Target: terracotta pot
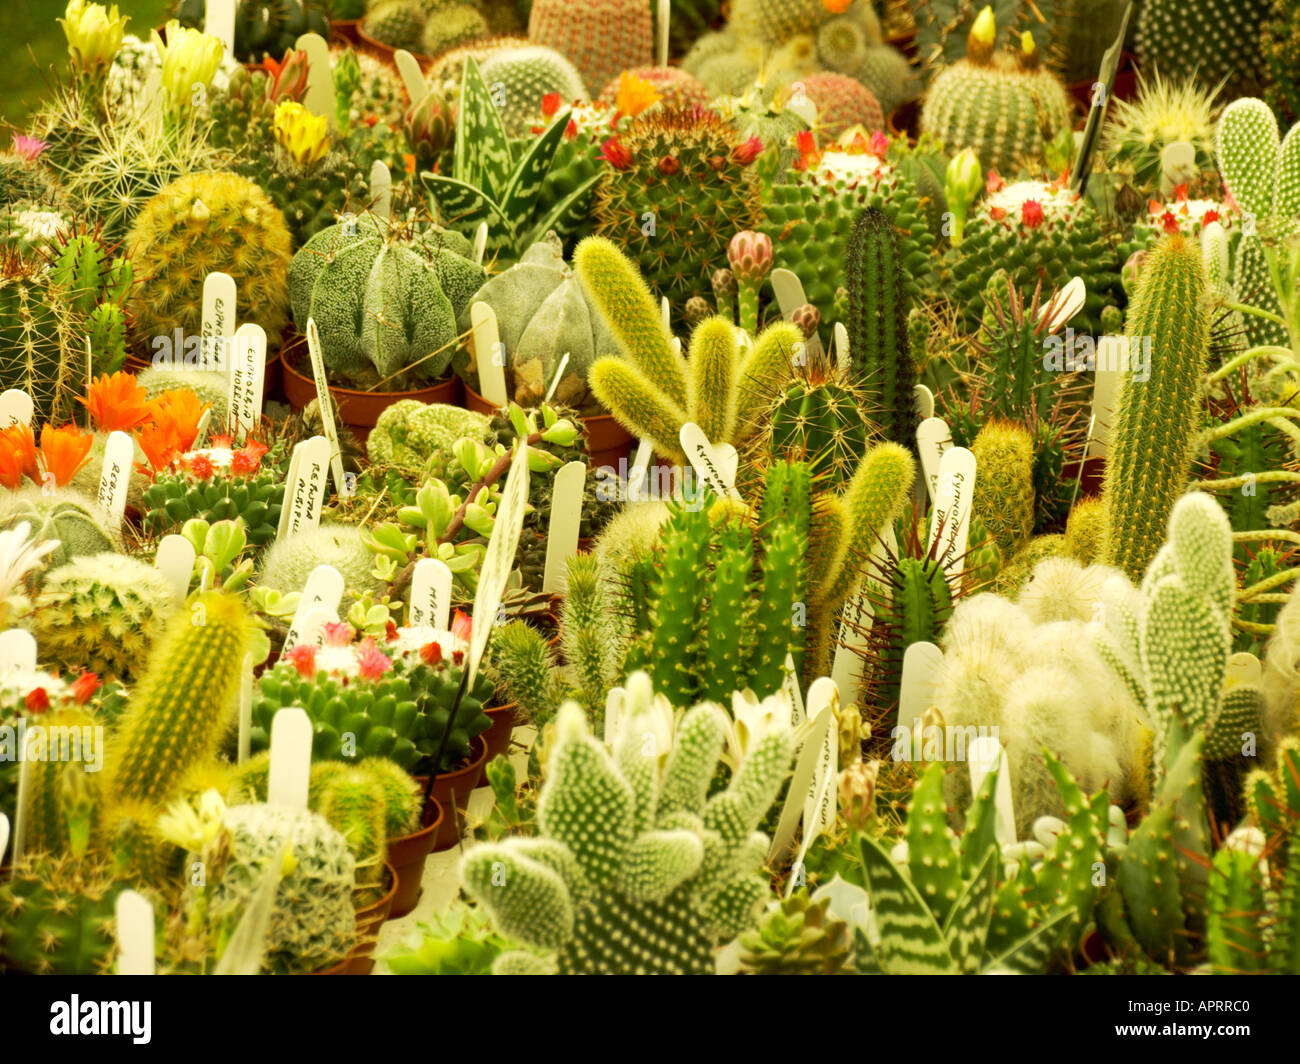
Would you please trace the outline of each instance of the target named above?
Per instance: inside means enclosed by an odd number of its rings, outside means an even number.
[[[453,375],[428,388],[407,391],[385,392],[370,392],[353,390],[331,385],[328,389],[338,405],[341,420],[362,443],[380,416],[389,406],[401,400],[412,399],[425,403],[458,404],[460,380]],[[305,342],[301,337],[287,343],[282,350],[281,364],[285,396],[294,409],[302,409],[318,397],[313,377],[304,376],[293,364],[298,351],[305,353]]]
[[[397,873],[391,863],[384,862],[385,880],[389,885],[388,892],[377,901],[356,911],[356,927],[357,941],[350,958],[346,974],[357,975],[368,975],[374,966],[374,952],[380,927],[389,918],[398,887]]]
[[[432,850],[436,853],[452,848],[459,842],[461,827],[470,796],[481,780],[483,768],[488,760],[488,750],[483,734],[472,739],[472,752],[469,764],[452,772],[438,775],[434,780],[431,796],[444,811],[443,821],[436,834]],[[428,786],[428,777],[416,776],[422,790]],[[453,807],[453,794],[456,802]]]
[[[589,454],[588,468],[597,469],[606,465],[617,468],[620,459],[629,458],[635,449],[636,438],[620,425],[612,415],[604,414],[581,418]],[[497,413],[497,409],[471,387],[464,383],[465,405],[467,409],[491,416]]]
[[[264,400],[272,395],[279,384],[281,375],[281,357],[279,352],[268,356],[264,371],[264,385],[263,392]],[[151,367],[151,362],[133,355],[127,354],[123,364],[123,369],[134,374]]]
[[[345,20],[331,20],[331,27],[332,35],[354,45],[359,42],[359,19],[347,19]]]
[[[516,721],[517,702],[506,705],[488,708],[484,712],[492,722],[490,727],[482,736],[487,747],[487,755],[485,763],[490,762],[498,756],[508,752],[512,734]]]
[[[395,53],[396,49],[368,35],[359,21],[356,26],[356,47],[395,67]],[[427,70],[432,61],[432,57],[413,52],[412,54],[419,64],[422,70]]]
[[[444,820],[444,813],[440,804],[432,799],[426,807],[421,829],[411,834],[388,841],[388,862],[394,870],[396,881],[393,899],[390,904],[389,919],[404,916],[415,908],[422,890],[421,882],[427,858],[432,851],[437,834]]]

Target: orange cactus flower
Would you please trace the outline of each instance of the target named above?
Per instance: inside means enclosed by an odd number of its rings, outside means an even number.
[[[148,468],[140,467],[142,472],[160,472],[168,467],[183,452],[177,441],[177,434],[173,425],[168,422],[161,424],[157,423],[149,424],[137,429],[135,437],[148,462]]]
[[[57,486],[62,487],[69,483],[87,461],[94,439],[93,434],[81,432],[75,425],[67,425],[56,429],[47,423],[42,429],[40,443],[40,461],[45,471],[53,476]]]
[[[16,489],[21,485],[24,475],[38,481],[40,477],[34,435],[30,425],[18,423],[0,431],[0,483],[11,489]]]
[[[660,97],[654,85],[650,82],[625,70],[620,76],[615,105],[617,112],[628,117],[635,117],[659,101]]]
[[[151,404],[155,422],[159,425],[169,425],[175,433],[177,447],[183,452],[191,449],[197,436],[200,423],[209,405],[201,402],[196,393],[186,387],[165,391],[155,398]]]
[[[78,400],[88,411],[95,429],[100,432],[129,431],[153,419],[147,394],[144,388],[138,384],[134,376],[124,372],[117,372],[111,376],[104,374],[89,386],[86,397]]]

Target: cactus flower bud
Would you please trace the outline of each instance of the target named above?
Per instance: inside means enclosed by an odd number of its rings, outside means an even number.
[[[720,297],[725,296],[729,297],[734,295],[737,289],[736,278],[732,270],[725,268],[720,268],[711,275],[711,286],[715,294]]]
[[[952,231],[948,234],[953,245],[960,244],[969,210],[983,188],[983,175],[977,153],[972,149],[966,148],[952,158],[945,172],[945,195],[949,210],[953,216]]]
[[[286,99],[277,106],[274,117],[274,129],[277,142],[299,166],[307,166],[320,160],[328,154],[330,147],[327,118],[313,114],[299,102]]]
[[[996,22],[992,6],[986,5],[979,13],[973,23],[967,39],[967,57],[971,62],[982,65],[987,64],[992,56],[996,40],[997,30]]]
[[[425,168],[431,168],[450,143],[455,124],[455,112],[444,96],[436,91],[430,91],[417,103],[408,108],[404,117],[404,129],[409,145],[417,160],[417,164]]]
[[[308,87],[309,61],[305,50],[288,50],[283,59],[278,61],[268,55],[265,64],[269,75],[266,86],[266,98],[274,103],[287,99],[301,101],[305,95]]]
[[[65,17],[57,20],[61,25],[68,43],[68,50],[74,65],[84,73],[111,64],[122,44],[128,16],[120,16],[117,4],[108,9],[100,4],[88,4],[83,0],[69,0],[65,12]]]
[[[876,779],[879,765],[877,761],[866,763],[859,761],[850,765],[840,773],[838,785],[838,802],[841,814],[850,829],[859,832],[866,830],[874,819]]]
[[[1137,280],[1148,254],[1144,249],[1132,254],[1125,263],[1121,271],[1121,283],[1124,290],[1131,299],[1135,295]]]
[[[684,315],[687,322],[693,326],[710,316],[712,309],[707,300],[700,296],[691,296],[684,306]]]
[[[194,102],[196,89],[207,89],[220,66],[224,55],[224,45],[220,39],[197,30],[182,27],[177,19],[171,19],[165,27],[165,42],[155,29],[152,34],[152,40],[162,65],[162,85],[171,113],[182,113],[189,110]]]
[[[795,309],[791,315],[790,320],[801,332],[805,338],[813,336],[816,332],[820,324],[821,318],[820,312],[814,304],[803,304]]]
[[[772,268],[774,260],[773,246],[770,237],[765,234],[749,230],[745,230],[734,234],[728,246],[728,260],[735,278],[739,283],[758,284],[764,280]]]

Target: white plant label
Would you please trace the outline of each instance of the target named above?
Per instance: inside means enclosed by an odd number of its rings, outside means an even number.
[[[437,558],[423,558],[416,562],[412,575],[410,604],[408,610],[408,625],[416,628],[427,627],[446,632],[449,626],[453,575],[447,564]]]
[[[945,452],[940,462],[939,475],[932,515],[929,546],[934,546],[936,535],[940,538],[934,556],[944,568],[950,581],[955,583],[959,579],[964,566],[972,507],[971,503],[975,484],[976,464],[974,455],[965,447],[952,447]]]
[[[340,445],[331,402],[318,330],[313,319],[309,318],[307,324],[307,340],[325,437],[328,441],[330,452],[330,466],[337,493],[341,499],[352,495],[344,474]]]
[[[668,63],[671,0],[657,0],[656,11],[656,65],[661,68],[667,67]]]
[[[313,569],[304,586],[284,647],[286,652],[304,639],[304,621],[311,610],[318,608],[328,610],[336,616],[345,590],[345,582],[341,573],[331,565],[323,564]]]
[[[369,176],[370,211],[376,218],[384,222],[390,221],[392,212],[392,178],[388,166],[381,160],[376,160],[372,165]]]
[[[236,4],[235,0],[205,0],[204,32],[221,40],[227,57],[233,59],[234,55]]]
[[[566,351],[556,366],[544,397],[544,403],[550,403],[569,363],[570,359],[570,353]]]
[[[482,265],[486,251],[488,232],[488,225],[485,220],[476,228],[474,240],[472,246],[472,259],[476,265]]]
[[[622,712],[624,705],[625,689],[620,687],[614,687],[607,694],[605,706],[605,723],[603,740],[607,745],[612,746],[617,736],[622,723]]]
[[[331,129],[337,126],[336,97],[330,60],[329,46],[325,39],[316,33],[307,33],[298,37],[294,47],[307,53],[309,66],[307,90],[303,99],[304,106],[315,115],[326,117]]]
[[[135,451],[135,444],[131,436],[118,429],[109,435],[105,448],[105,457],[97,495],[97,503],[106,521],[115,527],[120,525],[125,511]]]
[[[1121,336],[1103,336],[1098,339],[1097,344],[1091,412],[1095,420],[1088,447],[1088,457],[1103,457],[1108,453],[1112,431],[1112,422],[1116,409],[1125,356],[1127,339]]]
[[[693,422],[685,422],[679,432],[679,440],[683,450],[695,471],[718,497],[727,497],[740,501],[740,496],[733,484],[728,483],[724,470],[725,465],[701,428]]]
[[[671,333],[671,308],[667,297],[661,297],[661,319],[663,326],[666,331]]]
[[[249,322],[242,325],[236,330],[233,340],[233,358],[228,386],[228,430],[234,438],[241,438],[258,426],[261,420],[267,356],[267,338],[264,330],[259,324]]]
[[[542,592],[553,594],[559,592],[564,584],[568,560],[576,553],[587,469],[585,462],[573,460],[555,473],[549,519]]]
[[[325,634],[324,630],[326,625],[339,622],[338,611],[323,606],[316,606],[309,609],[303,617],[297,629],[299,637],[297,641],[300,645],[314,646],[318,648],[324,645]]]
[[[117,975],[151,976],[155,974],[155,918],[152,904],[140,894],[133,890],[126,890],[118,895],[115,904],[118,946]]]
[[[782,688],[788,698],[791,709],[791,727],[797,727],[803,723],[806,718],[804,702],[792,653],[787,653],[783,666]]]
[[[184,599],[188,593],[197,555],[193,544],[183,536],[176,534],[169,534],[160,541],[155,556],[155,566],[174,589],[178,598]]]
[[[818,758],[803,809],[804,843],[805,848],[823,831],[834,825],[837,805],[838,743],[838,729],[836,725],[840,707],[839,689],[829,677],[819,677],[809,688],[807,700],[808,716],[816,722],[825,711],[831,714],[831,726],[827,728],[823,737]]]
[[[918,642],[910,645],[904,651],[900,684],[900,697],[897,723],[901,727],[910,729],[916,720],[933,704],[939,678],[939,671],[944,661],[942,650],[931,642]]]
[[[291,460],[284,504],[282,510],[277,538],[286,538],[318,526],[327,483],[330,452],[330,445],[324,436],[315,436],[296,445]]]
[[[1082,310],[1086,300],[1086,287],[1082,277],[1074,277],[1057,293],[1055,313],[1046,323],[1046,331],[1051,332],[1063,327]],[[1039,324],[1043,323],[1052,302],[1051,300],[1040,309]]]
[[[203,283],[200,351],[201,355],[200,369],[229,373],[228,354],[236,326],[236,306],[237,292],[235,279],[226,273],[214,272],[207,275]]]
[[[272,720],[269,773],[267,790],[268,804],[276,805],[291,811],[305,811],[307,807],[313,729],[310,717],[302,708],[294,706],[280,709]]]
[[[246,654],[242,662],[239,703],[237,761],[241,764],[247,761],[251,752],[251,720],[254,678],[253,654]]]
[[[874,608],[866,586],[860,581],[849,595],[843,609],[838,642],[833,659],[831,677],[840,692],[845,692],[845,701],[856,701],[855,695],[861,683],[863,660],[869,649],[871,627],[874,615]],[[896,539],[892,525],[887,525],[884,537],[877,540],[871,552],[869,567],[871,571],[882,571],[888,557],[897,552]],[[889,592],[876,581],[870,581],[871,593],[884,598]]]
[[[914,385],[914,397],[917,416],[923,421],[934,416],[935,404],[934,396],[930,388],[923,384]]]
[[[0,429],[10,427],[16,424],[30,425],[34,412],[34,404],[30,395],[22,389],[9,389],[0,394]]]
[[[769,862],[778,858],[790,848],[798,825],[803,814],[806,797],[811,786],[821,757],[826,732],[830,731],[833,719],[830,707],[826,706],[814,721],[805,738],[796,761],[796,766],[768,853]]]
[[[528,499],[529,471],[526,446],[518,440],[502,494],[492,533],[481,566],[478,587],[475,595],[468,665],[468,684],[473,684],[513,567]]]
[[[0,865],[5,864],[4,859],[10,835],[10,822],[8,816],[0,811]]]
[[[628,473],[626,489],[626,497],[629,502],[641,501],[650,463],[653,453],[653,449],[647,440],[641,438]]]
[[[953,447],[951,432],[945,420],[935,417],[928,417],[919,424],[916,431],[917,445],[929,501],[933,505],[935,500],[941,460],[946,451]]]
[[[967,746],[967,753],[971,780],[972,794],[976,794],[984,779],[990,771],[999,768],[995,794],[995,837],[1000,846],[1012,845],[1017,842],[1011,784],[1010,767],[1007,763],[1000,742],[992,736],[978,736]]]
[[[1261,662],[1256,656],[1250,653],[1242,652],[1231,655],[1227,663],[1227,671],[1225,679],[1225,686],[1230,689],[1239,686],[1259,686],[1262,682],[1263,675]]]
[[[204,410],[196,427],[195,438],[195,446],[197,447],[205,438],[212,419],[212,409],[210,407]]]
[[[500,342],[498,323],[494,312],[490,306],[477,301],[471,307],[471,332],[479,378],[479,390],[483,398],[494,407],[499,409],[508,405],[509,400],[505,375],[505,356],[504,345]]]
[[[789,322],[795,311],[808,303],[803,287],[797,276],[790,270],[780,268],[772,270],[769,280],[783,318]],[[823,351],[819,335],[815,332],[804,339],[804,364],[822,357]]]
[[[739,466],[739,455],[736,449],[732,444],[724,442],[715,446],[714,450],[724,481],[730,488],[734,488]]]
[[[395,64],[403,82],[412,106],[418,105],[430,91],[418,62],[409,50],[399,49],[394,54]]]
[[[849,374],[851,370],[851,355],[846,327],[842,323],[836,322],[833,328],[833,347],[837,368],[841,374]]]
[[[34,636],[28,631],[21,629],[9,629],[0,634],[0,674],[30,674],[35,672],[37,665],[37,645]]]

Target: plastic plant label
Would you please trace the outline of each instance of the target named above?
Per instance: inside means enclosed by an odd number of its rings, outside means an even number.
[[[30,797],[32,766],[34,762],[26,757],[26,734],[23,735],[24,748],[19,751],[20,756],[19,773],[12,841],[12,863],[16,864],[24,855],[26,826],[30,808]]]
[[[568,560],[576,553],[587,469],[585,462],[573,461],[562,467],[554,476],[548,531],[542,592],[552,594],[559,592],[564,584]]]
[[[768,853],[769,863],[780,857],[790,848],[804,809],[805,800],[821,757],[826,732],[830,731],[833,718],[830,706],[825,706],[808,731],[796,760],[796,766]]]
[[[918,453],[920,458],[924,480],[930,503],[934,503],[942,457],[953,445],[952,435],[945,420],[935,417],[929,417],[919,423],[916,433]]]
[[[833,341],[834,361],[841,374],[849,374],[851,370],[851,355],[846,327],[842,323],[836,322],[833,328]]]
[[[298,644],[319,647],[324,646],[325,632],[325,626],[339,621],[338,612],[322,605],[310,608],[302,619],[298,630],[299,634]]]
[[[526,446],[517,440],[515,451],[502,493],[493,530],[484,554],[473,609],[473,617],[467,673],[467,682],[472,685],[492,630],[492,620],[496,615],[504,594],[514,562],[528,499],[529,470]]]
[[[685,422],[679,432],[679,441],[685,454],[694,470],[717,496],[740,500],[740,495],[732,484],[728,483],[724,471],[724,465],[713,446],[698,425],[692,422]]]
[[[625,689],[621,687],[614,687],[607,694],[605,706],[605,722],[603,740],[606,744],[612,747],[621,726],[625,695]]]
[[[934,416],[935,404],[934,396],[930,388],[922,383],[914,386],[914,395],[917,417],[923,421]]]
[[[97,495],[97,503],[106,521],[115,527],[120,525],[125,511],[135,451],[135,444],[131,436],[122,431],[118,430],[109,434],[105,449],[105,457]]]
[[[976,478],[976,463],[974,455],[965,447],[954,447],[947,450],[941,459],[935,500],[932,510],[932,521],[929,546],[936,547],[934,556],[944,568],[950,583],[958,580],[963,569],[972,508],[971,503]]]
[[[5,864],[4,860],[10,836],[10,822],[8,816],[0,811],[0,865]]]
[[[1075,276],[1057,294],[1055,311],[1050,319],[1046,321],[1046,331],[1050,332],[1063,327],[1082,310],[1086,300],[1086,287],[1082,278]],[[1051,300],[1040,309],[1039,324],[1043,324],[1052,301]]]
[[[228,429],[232,436],[240,438],[259,425],[261,419],[267,355],[267,340],[264,328],[252,322],[241,325],[235,332],[232,346],[233,352],[228,388]]]
[[[476,229],[472,247],[472,259],[475,264],[481,266],[485,255],[488,235],[489,231],[487,221],[481,222]]]
[[[294,706],[280,709],[272,720],[269,769],[267,791],[268,803],[293,811],[305,811],[307,807],[313,729],[311,719],[302,708]]]
[[[34,403],[30,395],[22,389],[9,389],[0,394],[0,429],[7,428],[17,424],[31,425],[34,410]]]
[[[237,761],[241,764],[247,761],[251,752],[251,718],[253,697],[254,671],[253,654],[245,654],[241,669],[239,703]]]
[[[661,297],[661,320],[665,331],[671,333],[671,307],[667,297]]]
[[[408,609],[408,624],[412,627],[427,627],[444,632],[449,627],[453,573],[441,559],[423,558],[416,562],[412,575],[410,603]]]
[[[324,436],[315,436],[296,445],[291,458],[284,505],[281,514],[277,538],[286,538],[318,526],[327,483],[330,445]]]
[[[336,97],[330,59],[329,46],[325,39],[316,33],[307,33],[296,38],[295,47],[307,53],[309,69],[307,89],[303,99],[304,106],[315,115],[326,117],[331,129],[337,126],[336,107]]]
[[[345,590],[345,582],[341,573],[331,565],[323,564],[313,569],[306,582],[292,623],[284,645],[285,652],[304,640],[304,623],[309,612],[318,608],[327,610],[336,616]]]
[[[1225,687],[1229,689],[1239,686],[1260,686],[1263,678],[1261,661],[1252,653],[1240,652],[1230,656],[1227,663],[1227,670],[1225,680]]]
[[[155,918],[152,904],[140,894],[133,890],[124,890],[116,899],[115,910],[118,950],[116,966],[118,975],[150,976],[155,974]]]
[[[780,268],[770,271],[769,280],[783,318],[787,321],[791,320],[794,312],[808,302],[802,285],[797,276],[790,270]],[[824,354],[819,336],[815,332],[804,339],[806,362],[818,359]]]
[[[394,54],[394,61],[412,106],[418,105],[430,91],[429,87],[425,80],[419,63],[410,52],[404,49],[398,49]]]
[[[627,477],[626,496],[628,502],[641,501],[643,487],[647,478],[649,466],[653,454],[653,450],[648,440],[640,439]]]
[[[918,642],[910,645],[904,650],[900,684],[899,706],[897,723],[901,727],[910,729],[926,709],[932,705],[939,677],[939,671],[944,661],[942,650],[931,642]]]
[[[863,660],[868,653],[874,608],[865,586],[860,581],[848,597],[843,608],[838,641],[832,664],[831,679],[835,682],[838,691],[846,693],[846,700],[856,701],[847,697],[848,693],[857,692],[861,683]],[[877,571],[882,570],[887,558],[897,551],[896,538],[891,525],[886,527],[885,536],[877,541],[871,552],[869,567]],[[889,592],[872,580],[871,585],[872,593],[883,597]]]
[[[28,631],[21,629],[9,629],[0,634],[0,674],[9,673],[33,673],[37,666],[37,645],[34,636]]]
[[[378,219],[384,222],[390,221],[392,212],[392,179],[388,166],[381,160],[375,160],[370,170],[368,183],[371,201],[370,212]]]
[[[309,318],[307,324],[307,339],[325,437],[328,441],[330,453],[330,466],[337,492],[340,498],[347,498],[352,494],[344,474],[339,439],[334,419],[333,407],[330,398],[321,345],[318,330],[313,319]]]
[[[236,326],[236,306],[237,292],[235,279],[226,273],[214,272],[207,275],[203,283],[200,343],[200,369],[229,373],[227,357]]]
[[[736,449],[732,444],[724,442],[715,446],[714,450],[724,481],[729,487],[734,488],[739,466],[739,455]]]
[[[656,9],[656,65],[662,69],[668,66],[669,45],[670,13],[671,0],[657,0]]]
[[[221,40],[227,57],[233,59],[234,55],[236,11],[236,0],[205,0],[204,13],[204,32]]]
[[[544,402],[549,404],[551,402],[570,360],[570,352],[565,352],[556,366],[552,375],[551,380],[544,397]]]
[[[783,672],[782,689],[788,697],[791,707],[791,726],[796,728],[803,723],[806,718],[804,703],[793,656],[788,653],[783,664]]]
[[[979,787],[989,772],[999,767],[995,796],[995,837],[1000,846],[1012,845],[1017,842],[1012,793],[1010,769],[999,741],[991,736],[979,736],[971,741],[967,748],[972,794],[978,793]]]
[[[803,813],[805,847],[826,829],[834,825],[837,799],[838,747],[838,727],[828,727],[824,736],[811,784],[806,796]],[[820,677],[812,683],[808,691],[807,708],[809,717],[816,721],[823,712],[830,711],[833,724],[837,720],[840,704],[839,690],[830,678]]]
[[[505,353],[499,339],[498,323],[494,312],[490,306],[477,301],[471,307],[471,332],[479,378],[479,389],[482,396],[489,404],[498,409],[507,406],[509,402],[505,374]]]
[[[1104,457],[1108,453],[1112,431],[1112,423],[1116,410],[1127,338],[1119,336],[1103,336],[1097,340],[1096,363],[1091,410],[1095,423],[1090,435],[1087,457]]]
[[[176,534],[169,534],[160,541],[155,556],[155,566],[173,587],[178,597],[184,599],[188,593],[196,559],[196,552],[192,543],[183,536]]]

